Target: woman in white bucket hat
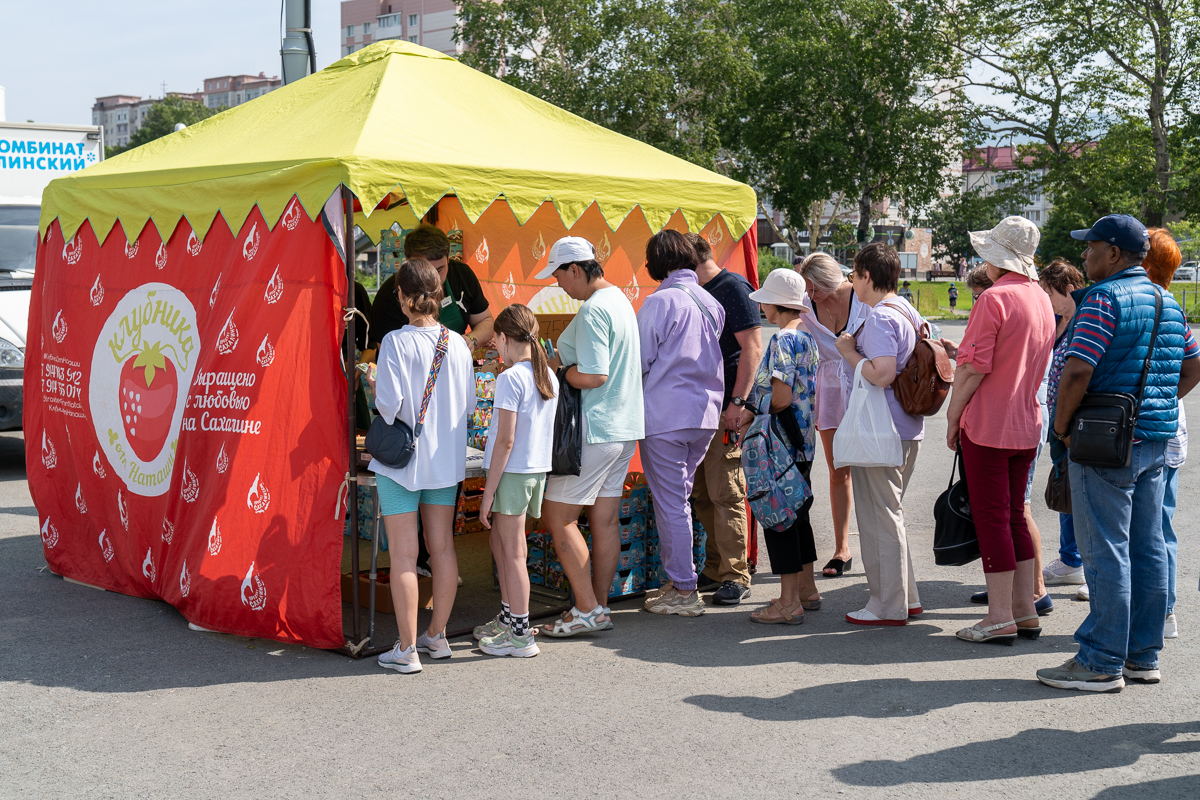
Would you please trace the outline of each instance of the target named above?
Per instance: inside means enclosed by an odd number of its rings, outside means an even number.
[[[815,452],[815,405],[818,350],[812,335],[802,326],[801,313],[811,309],[803,278],[791,269],[778,269],[769,273],[760,289],[750,294],[750,298],[759,303],[769,322],[780,328],[767,345],[743,412],[740,433],[744,433],[757,414],[772,413],[786,434],[784,443],[791,445],[792,455],[807,482]],[[780,531],[762,527],[773,574],[780,575],[780,596],[749,616],[753,622],[767,624],[798,624],[803,622],[805,609],[817,610],[822,602],[815,583],[814,566],[817,557],[810,515],[813,498],[809,497],[797,513],[796,522]]]
[[[1035,225],[1023,217],[1009,216],[991,230],[969,234],[994,283],[972,307],[970,318],[957,354],[957,367],[947,420],[947,445],[961,450],[988,591],[989,612],[981,622],[957,632],[958,638],[971,642],[1013,641],[1020,635],[1035,639],[1041,630],[1034,602],[1035,545],[1024,512],[1024,498],[1030,468],[1044,434],[1038,392],[1050,358],[1055,326],[1049,298],[1038,285],[1034,256],[1041,234]]]

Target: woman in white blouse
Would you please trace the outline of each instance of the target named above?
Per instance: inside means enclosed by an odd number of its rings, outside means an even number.
[[[380,347],[375,388],[377,413],[389,424],[400,420],[416,431],[424,407],[424,415],[411,460],[401,469],[372,460],[369,469],[376,474],[378,496],[390,547],[392,593],[400,639],[392,650],[378,658],[381,666],[404,673],[421,671],[419,652],[436,659],[452,656],[444,631],[457,592],[458,568],[453,542],[453,528],[458,485],[464,478],[469,417],[474,410],[476,396],[470,350],[461,337],[438,323],[443,286],[434,267],[423,259],[409,259],[398,268],[396,284],[400,302],[410,323],[386,335]],[[417,636],[417,596],[418,512],[421,516],[433,580],[433,612],[429,628]],[[427,405],[423,402],[438,350],[444,351]]]
[[[849,546],[849,517],[851,506],[851,485],[850,468],[833,469],[833,439],[845,411],[853,370],[847,371],[845,360],[837,350],[835,344],[838,336],[844,332],[855,333],[871,310],[856,297],[851,283],[846,280],[840,266],[832,256],[819,252],[808,256],[796,269],[804,279],[812,308],[801,313],[802,324],[816,339],[820,359],[816,387],[816,426],[820,436],[829,471],[830,493],[835,540],[835,556],[823,567],[822,574],[828,577],[840,576],[852,567],[852,556]]]

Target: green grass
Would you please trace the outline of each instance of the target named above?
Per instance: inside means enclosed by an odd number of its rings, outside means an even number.
[[[910,281],[909,289],[913,292],[913,303],[924,317],[931,319],[966,319],[972,303],[972,297],[964,281],[955,281],[959,293],[955,312],[951,311],[949,301],[949,281]]]

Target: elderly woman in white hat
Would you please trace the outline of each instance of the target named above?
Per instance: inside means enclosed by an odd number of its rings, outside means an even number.
[[[809,480],[811,462],[815,454],[815,415],[816,377],[819,359],[817,345],[811,334],[802,326],[801,313],[811,311],[803,277],[791,270],[781,269],[769,273],[761,288],[749,296],[759,304],[768,321],[780,329],[770,340],[755,375],[753,387],[745,405],[740,430],[743,434],[758,413],[769,413],[775,416],[805,480]],[[814,566],[817,556],[809,514],[813,500],[811,496],[797,512],[796,522],[780,531],[763,527],[772,573],[780,576],[780,597],[750,615],[751,621],[766,624],[799,624],[803,622],[805,609],[814,610],[820,607],[821,599],[815,583]]]
[[[1019,635],[1036,639],[1041,630],[1034,604],[1034,545],[1024,514],[1024,498],[1030,467],[1044,433],[1037,394],[1050,357],[1056,325],[1048,296],[1041,290],[1033,258],[1041,235],[1037,227],[1021,216],[1009,216],[990,231],[971,232],[972,243],[994,283],[975,303],[958,352],[954,386],[948,413],[947,444],[952,449],[961,449],[988,592],[988,615],[977,624],[957,632],[958,638],[971,642],[1014,641]]]

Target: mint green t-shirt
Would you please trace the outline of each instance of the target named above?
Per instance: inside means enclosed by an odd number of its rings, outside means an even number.
[[[636,441],[644,438],[644,419],[639,332],[635,312],[620,288],[610,287],[596,291],[583,305],[559,338],[558,347],[563,365],[575,364],[582,373],[608,375],[607,381],[599,388],[581,390],[586,430],[586,441],[591,444]]]

